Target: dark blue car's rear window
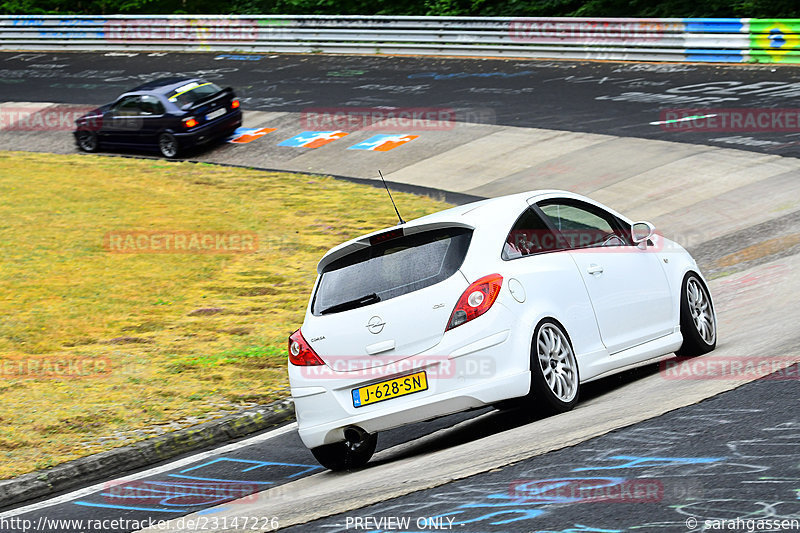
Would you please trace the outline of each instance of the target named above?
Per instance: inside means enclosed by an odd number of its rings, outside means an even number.
[[[181,107],[220,92],[222,89],[214,83],[206,82],[200,82],[194,81],[176,88],[167,95],[169,101],[174,103]]]

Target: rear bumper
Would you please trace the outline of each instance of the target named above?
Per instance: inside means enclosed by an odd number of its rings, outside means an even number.
[[[312,396],[294,399],[298,422],[300,438],[309,449],[344,439],[343,430],[349,426],[358,426],[370,433],[378,432],[416,422],[428,420],[442,416],[488,405],[513,397],[524,396],[530,389],[530,371],[524,371],[469,386],[441,391],[426,391],[416,398],[410,397],[403,397],[365,408],[374,407],[368,412],[349,416],[344,410],[337,409],[332,400],[332,395],[327,392]],[[331,422],[310,426],[304,415],[315,412],[328,414],[341,417]]]
[[[494,333],[487,334],[486,324],[466,324],[446,334],[439,345],[421,354],[402,360],[396,371],[381,372],[378,376],[362,372],[330,372],[327,367],[300,367],[289,364],[289,374],[300,436],[305,445],[310,448],[344,440],[343,430],[353,424],[371,433],[487,405],[527,394],[530,388],[529,356],[530,341],[527,335],[514,334],[514,328],[508,329],[508,322],[501,315],[494,324]],[[427,390],[359,407],[354,406],[351,392],[354,388],[412,374],[421,370],[426,371],[428,386]],[[321,377],[316,369],[323,369]]]
[[[237,110],[232,112],[218,121],[203,125],[191,131],[185,132],[176,132],[175,136],[178,140],[180,147],[185,148],[206,144],[229,135],[242,124],[242,115],[241,111]]]

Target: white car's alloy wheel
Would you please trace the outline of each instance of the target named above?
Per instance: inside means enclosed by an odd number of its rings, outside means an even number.
[[[686,287],[686,295],[688,304],[696,330],[702,339],[709,345],[713,344],[716,339],[716,331],[714,318],[707,294],[704,288],[696,278],[692,277],[688,279]]]
[[[683,338],[683,344],[676,354],[682,357],[691,357],[701,355],[712,351],[716,346],[716,317],[712,302],[707,288],[695,273],[691,272],[683,280],[680,307],[680,327]]]
[[[562,326],[552,319],[546,319],[539,323],[535,331],[531,348],[531,381],[530,392],[525,398],[525,402],[531,410],[531,414],[537,415],[562,413],[571,410],[578,402],[580,383],[580,376],[576,358],[568,335]]]
[[[574,399],[578,389],[578,382],[577,365],[573,351],[565,335],[555,324],[547,323],[540,328],[537,338],[537,355],[542,374],[549,388],[556,397],[563,402],[567,403]]]

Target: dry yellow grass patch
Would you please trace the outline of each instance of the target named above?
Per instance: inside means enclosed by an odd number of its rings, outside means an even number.
[[[194,417],[215,416],[253,402],[264,403],[286,395],[285,339],[301,322],[319,258],[330,247],[364,232],[395,224],[394,212],[384,191],[325,178],[183,163],[88,156],[0,152],[0,366],[0,391],[0,478],[8,478],[149,436],[142,429]],[[257,252],[242,254],[109,253],[103,242],[107,232],[162,231],[254,232],[258,239]],[[8,373],[19,365],[69,358],[107,360],[110,369],[100,377],[22,379]],[[394,194],[404,218],[411,219],[445,208],[446,204],[415,195]]]

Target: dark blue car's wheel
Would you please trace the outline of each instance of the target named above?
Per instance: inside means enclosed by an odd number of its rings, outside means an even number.
[[[174,135],[170,133],[163,133],[159,136],[158,143],[159,151],[165,158],[173,158],[177,156],[179,149],[178,141]]]
[[[99,144],[96,133],[89,131],[79,131],[76,138],[77,144],[80,149],[86,152],[97,152]]]

